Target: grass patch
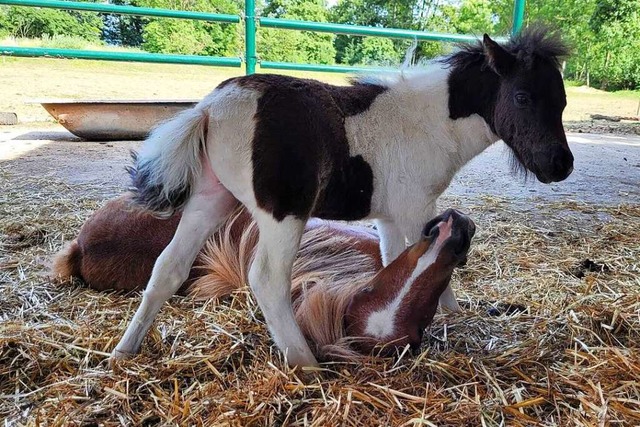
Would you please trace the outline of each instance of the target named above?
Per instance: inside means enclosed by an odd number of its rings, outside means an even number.
[[[623,90],[612,92],[616,96],[633,98],[639,101],[640,101],[640,89],[636,90]]]
[[[40,39],[8,37],[0,40],[0,44],[4,46],[29,47],[54,48],[59,49],[76,49],[106,51],[127,52],[144,52],[140,49],[117,46],[112,46],[101,42],[89,41],[81,37],[64,35],[45,35]]]
[[[50,116],[38,105],[24,104],[28,100],[48,98],[105,99],[201,99],[222,81],[243,74],[242,69],[200,66],[55,59],[39,58],[20,58],[0,57],[0,86],[12,89],[4,92],[0,102],[0,111],[15,111],[22,122],[37,121],[52,122]],[[636,114],[640,95],[638,91],[623,91],[612,93],[575,85],[570,81],[567,85],[568,105],[564,115],[566,121],[588,120],[592,114],[631,116]],[[322,80],[330,83],[341,84],[346,83],[346,75],[327,73],[282,71],[278,73]],[[79,41],[74,39],[55,38],[48,41],[59,46],[70,46]],[[108,49],[112,47],[92,45],[92,48]],[[32,43],[28,40],[16,40],[16,43]]]
[[[14,58],[0,56],[0,87],[12,89],[4,91],[0,101],[0,111],[17,112],[20,122],[54,122],[39,104],[27,104],[30,100],[48,98],[97,99],[111,100],[116,99],[201,99],[220,83],[229,78],[243,74],[243,69],[189,65],[140,63],[104,61],[54,59],[45,58]],[[337,84],[344,84],[346,80],[345,76],[340,74],[286,71],[282,74],[318,79]]]

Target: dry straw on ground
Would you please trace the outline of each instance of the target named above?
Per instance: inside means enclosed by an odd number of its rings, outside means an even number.
[[[5,172],[0,180],[0,416],[8,425],[357,425],[636,425],[640,423],[640,206],[601,208],[577,204],[541,205],[529,211],[501,200],[488,199],[476,206],[463,206],[479,224],[468,265],[454,276],[454,285],[466,308],[462,314],[437,316],[418,355],[404,353],[394,358],[371,358],[360,364],[327,363],[317,372],[291,372],[273,347],[255,303],[247,291],[219,304],[174,298],[163,309],[151,335],[145,340],[141,355],[110,370],[105,361],[138,304],[139,298],[97,293],[72,284],[54,285],[43,274],[47,258],[74,236],[85,217],[103,201],[97,196],[83,195],[51,179],[16,179]],[[512,310],[517,303],[526,307],[525,311]]]

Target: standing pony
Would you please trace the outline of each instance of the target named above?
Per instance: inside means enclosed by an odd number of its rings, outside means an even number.
[[[395,261],[383,268],[379,248],[379,241],[375,230],[314,219],[307,223],[293,268],[291,291],[295,317],[316,356],[325,359],[354,359],[380,345],[387,353],[409,345],[414,349],[420,347],[423,332],[434,316],[439,297],[449,283],[454,268],[465,260],[476,227],[469,218],[457,211],[448,210],[426,224],[420,241],[403,252]],[[130,206],[130,197],[124,196],[110,201],[91,216],[82,227],[77,237],[54,257],[52,277],[64,279],[77,278],[93,289],[127,291],[142,290],[150,277],[153,264],[175,233],[180,217],[179,212],[167,219],[158,219],[147,211]],[[245,209],[241,207],[208,240],[191,269],[190,278],[177,293],[208,299],[227,296],[246,286],[246,279],[258,239],[257,226]]]
[[[311,366],[318,364],[297,324],[290,302],[291,267],[307,220],[311,217],[347,220],[375,218],[380,235],[383,264],[387,265],[421,236],[423,218],[434,216],[436,199],[446,189],[455,173],[466,163],[500,138],[506,141],[518,162],[544,183],[565,180],[574,167],[561,120],[566,98],[557,58],[567,53],[560,40],[539,29],[524,31],[502,46],[485,35],[482,43],[466,47],[421,72],[404,75],[393,82],[357,81],[345,87],[278,75],[252,75],[225,80],[199,104],[156,129],[145,142],[131,171],[137,204],[166,215],[182,208],[182,217],[174,238],[158,259],[137,312],[112,354],[115,358],[138,352],[142,341],[163,303],[180,287],[205,240],[222,224],[239,201],[248,209],[259,227],[260,239],[248,279],[277,346],[286,354],[290,365]],[[440,304],[451,309],[459,309],[452,290],[445,289]]]

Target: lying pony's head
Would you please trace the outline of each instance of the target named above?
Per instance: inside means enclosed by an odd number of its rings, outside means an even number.
[[[475,226],[472,220],[456,210],[448,210],[432,220],[425,226],[421,240],[406,250],[395,260],[375,276],[368,285],[355,294],[346,310],[344,320],[346,333],[350,336],[364,338],[358,344],[360,351],[370,351],[374,346],[382,344],[391,349],[409,344],[414,349],[419,347],[422,340],[423,329],[430,324],[437,309],[439,298],[449,284],[454,268],[459,265],[465,263],[471,240],[475,232]]]

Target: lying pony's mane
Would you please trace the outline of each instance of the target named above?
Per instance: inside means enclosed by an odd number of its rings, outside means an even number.
[[[350,343],[354,341],[354,337],[346,337],[343,324],[343,316],[353,295],[364,287],[376,272],[376,267],[369,257],[353,249],[341,250],[339,242],[344,244],[344,237],[332,234],[328,225],[314,228],[304,234],[298,254],[293,266],[292,281],[292,303],[297,322],[310,345],[315,346],[315,354],[322,359],[356,360],[364,357],[350,347]],[[239,208],[219,230],[216,237],[208,240],[199,258],[203,275],[190,286],[187,293],[198,299],[222,298],[247,289],[249,269],[254,257],[259,234],[257,224],[252,220],[244,227],[240,239],[234,240],[231,228],[247,214]]]

